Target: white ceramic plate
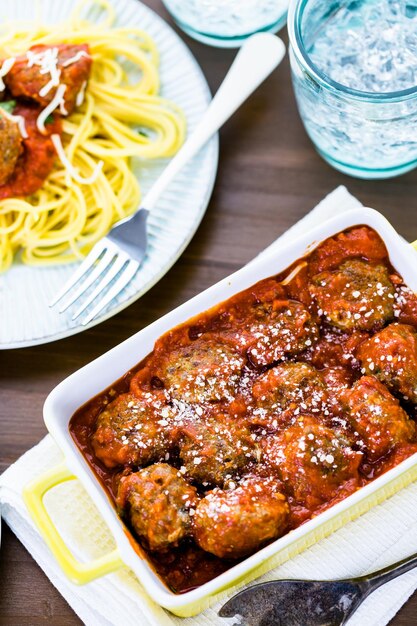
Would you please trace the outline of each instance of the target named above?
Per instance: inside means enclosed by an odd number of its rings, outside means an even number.
[[[105,310],[102,315],[86,327],[71,319],[75,305],[63,314],[49,308],[48,302],[75,269],[76,264],[46,268],[32,268],[16,262],[9,271],[0,276],[0,349],[17,348],[50,342],[82,331],[112,316],[135,301],[148,290],[166,273],[179,257],[193,236],[204,214],[213,188],[218,163],[218,140],[217,135],[181,172],[163,195],[148,221],[149,245],[147,256],[133,281]],[[170,27],[151,10],[136,0],[112,0],[118,16],[117,25],[135,25],[145,30],[154,38],[160,52],[161,95],[172,100],[182,107],[187,117],[188,133],[192,131],[205,111],[211,98],[210,91],[200,68],[186,46]],[[42,20],[47,23],[57,23],[67,18],[76,0],[20,0],[4,1],[0,2],[0,22],[10,19],[34,19],[37,5],[41,10]],[[161,160],[134,166],[134,170],[138,175],[144,194],[164,169],[166,161]]]

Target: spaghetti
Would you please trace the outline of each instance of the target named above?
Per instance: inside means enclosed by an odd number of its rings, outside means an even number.
[[[115,28],[115,12],[108,0],[82,0],[67,23],[51,26],[38,25],[26,27],[16,23],[0,34],[0,58],[14,59],[34,46],[52,46],[56,44],[88,44],[93,61],[90,76],[77,94],[76,107],[70,115],[62,117],[62,136],[54,133],[51,137],[56,153],[55,167],[38,191],[27,197],[13,197],[0,200],[0,271],[8,268],[20,249],[22,262],[32,265],[67,263],[82,257],[106,234],[114,223],[132,213],[139,205],[141,194],[139,183],[130,166],[131,157],[150,159],[172,156],[182,144],[185,134],[185,119],[180,109],[173,103],[159,96],[158,50],[148,33],[135,28]],[[37,122],[40,131],[45,128],[50,111],[57,107],[65,112],[63,85],[56,89],[55,101],[44,108]],[[104,18],[98,23],[86,20],[83,14],[88,5],[103,12]],[[3,69],[1,80],[7,81],[6,71],[14,66],[11,60]],[[83,53],[78,51],[77,57],[67,60],[66,65],[81,59]]]

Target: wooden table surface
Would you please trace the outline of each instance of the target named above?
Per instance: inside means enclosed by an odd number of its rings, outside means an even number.
[[[351,179],[330,168],[315,152],[301,125],[291,87],[288,58],[274,74],[248,101],[221,132],[219,171],[214,191],[205,217],[193,240],[181,258],[165,277],[140,300],[112,319],[82,334],[44,346],[0,353],[0,473],[46,434],[42,416],[42,405],[48,393],[65,377],[164,314],[243,265],[300,218],[331,190],[342,183],[366,205],[374,207],[387,216],[397,230],[411,241],[417,238],[416,186],[417,171],[392,180],[371,182]],[[81,623],[77,617],[7,527],[3,527],[0,561],[0,624],[10,626],[67,626]],[[216,90],[236,52],[206,47],[182,35],[200,63],[212,90]],[[417,593],[391,622],[395,626],[417,626]],[[172,23],[160,0],[146,0],[147,4]]]

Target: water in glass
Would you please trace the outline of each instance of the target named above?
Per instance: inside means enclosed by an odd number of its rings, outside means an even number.
[[[297,52],[293,45],[292,62],[294,86],[301,115],[307,131],[322,155],[336,167],[348,173],[366,178],[380,178],[395,175],[417,166],[417,0],[353,0],[349,1],[301,0],[302,10],[294,27],[299,33],[301,45]],[[304,47],[304,59],[299,53],[300,47]]]

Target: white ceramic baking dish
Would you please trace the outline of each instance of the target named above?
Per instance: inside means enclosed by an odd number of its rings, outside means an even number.
[[[73,374],[55,388],[45,401],[44,416],[46,426],[65,456],[65,467],[60,467],[31,484],[25,491],[25,500],[32,515],[63,569],[74,582],[84,583],[126,564],[131,568],[149,594],[156,602],[178,615],[189,616],[198,613],[221,591],[249,580],[292,557],[394,493],[417,478],[417,453],[373,482],[321,514],[267,546],[209,582],[194,590],[179,595],[171,592],[158,577],[148,563],[135,552],[126,534],[124,526],[95,475],[70,436],[68,426],[71,416],[85,402],[108,387],[152,351],[156,339],[168,330],[266,277],[281,272],[323,240],[349,227],[360,224],[367,224],[378,232],[387,246],[392,264],[411,288],[417,291],[417,255],[415,250],[400,237],[384,217],[372,209],[359,208],[333,218],[279,249],[259,259],[190,300]],[[75,477],[80,480],[100,511],[115,539],[117,550],[93,563],[86,564],[77,562],[59,536],[42,503],[43,495],[56,484]]]

